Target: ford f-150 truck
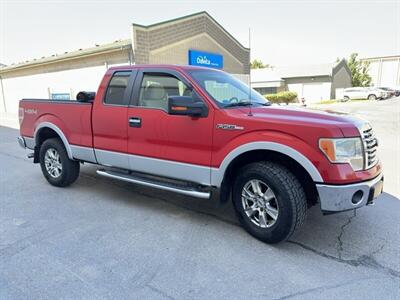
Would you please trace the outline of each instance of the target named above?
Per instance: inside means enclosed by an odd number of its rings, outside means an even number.
[[[383,185],[382,167],[377,155],[377,141],[369,122],[341,114],[271,105],[265,98],[232,76],[220,70],[189,66],[157,65],[138,65],[109,68],[102,80],[97,93],[80,92],[76,101],[61,101],[34,99],[24,99],[20,101],[19,115],[20,121],[20,146],[33,150],[29,155],[35,163],[40,163],[44,176],[50,184],[60,187],[68,186],[78,178],[81,163],[98,164],[98,175],[205,199],[216,198],[223,202],[231,200],[242,225],[250,234],[267,243],[275,243],[287,239],[304,221],[308,207],[318,204],[324,214],[350,210],[371,204],[382,191]]]

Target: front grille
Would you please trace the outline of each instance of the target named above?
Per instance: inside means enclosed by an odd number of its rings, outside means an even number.
[[[365,156],[365,169],[368,169],[374,166],[378,161],[377,151],[378,143],[377,138],[376,138],[372,128],[368,125],[363,128],[361,132],[364,146]]]

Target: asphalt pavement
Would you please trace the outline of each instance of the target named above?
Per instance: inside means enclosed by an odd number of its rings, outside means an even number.
[[[400,299],[400,202],[397,195],[399,178],[394,165],[399,159],[394,136],[390,138],[397,119],[388,120],[394,108],[388,108],[375,130],[385,135],[381,137],[381,152],[390,157],[382,157],[385,164],[385,193],[381,195],[373,206],[334,215],[322,216],[317,206],[309,210],[305,225],[287,242],[276,245],[267,245],[251,237],[238,225],[230,204],[219,206],[212,201],[202,200],[154,190],[97,176],[95,166],[83,165],[79,180],[69,188],[57,188],[48,184],[42,176],[39,165],[33,165],[16,142],[17,130],[0,126],[0,299],[278,299]],[[372,116],[379,116],[378,109],[373,108]]]

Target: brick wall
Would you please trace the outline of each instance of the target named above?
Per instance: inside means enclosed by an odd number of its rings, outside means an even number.
[[[186,53],[186,57],[179,56],[179,62],[177,62],[177,56],[171,59],[171,62],[167,61],[164,63],[172,63],[187,64],[187,52],[190,48],[207,51],[214,51],[218,48],[222,48],[224,53],[224,63],[227,68],[233,69],[238,73],[249,73],[249,51],[240,45],[206,14],[201,14],[176,21],[168,22],[158,25],[147,27],[133,25],[133,39],[134,57],[135,63],[140,64],[156,63],[165,58],[165,52],[163,58],[157,58],[156,53],[162,53],[156,50],[160,49],[167,48],[171,45],[177,44],[184,45]],[[209,44],[216,45],[210,49],[203,47],[199,47],[199,41],[192,37],[197,36],[202,36],[204,45]],[[207,35],[208,41],[203,40]]]

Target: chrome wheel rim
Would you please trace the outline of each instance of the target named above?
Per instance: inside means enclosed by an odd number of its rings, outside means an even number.
[[[50,176],[54,178],[58,178],[61,175],[62,171],[62,164],[60,158],[60,156],[57,150],[53,148],[49,148],[46,152],[45,154],[44,161],[46,169],[46,170]]]
[[[275,195],[272,189],[264,182],[260,180],[256,179],[252,179],[245,184],[242,190],[242,194],[241,196],[243,208],[245,213],[252,223],[262,228],[268,228],[273,226],[276,222],[279,216],[279,208],[277,200]]]

